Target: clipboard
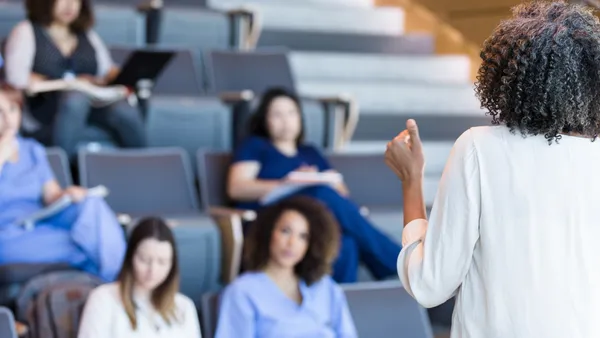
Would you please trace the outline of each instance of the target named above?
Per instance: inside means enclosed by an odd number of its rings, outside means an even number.
[[[121,85],[129,87],[136,87],[139,80],[145,79],[155,81],[159,76],[175,55],[176,51],[158,50],[149,50],[136,50],[129,55],[121,68],[121,70],[117,76],[109,85]]]

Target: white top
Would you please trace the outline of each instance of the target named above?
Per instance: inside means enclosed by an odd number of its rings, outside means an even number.
[[[520,134],[511,134],[505,126],[471,128],[456,141],[444,172],[429,220],[414,220],[407,225],[403,234],[403,249],[398,258],[398,274],[406,289],[422,306],[431,307],[442,303],[457,293],[457,301],[453,318],[452,337],[496,338],[583,338],[600,337],[600,188],[600,142],[564,135],[558,144],[549,145],[543,136],[523,138]]]
[[[33,27],[30,21],[22,21],[12,30],[6,42],[4,60],[5,58],[5,75],[7,83],[16,88],[20,89],[24,89],[28,87],[36,51],[35,38]],[[96,53],[96,59],[98,66],[98,71],[97,76],[102,77],[106,76],[114,64],[111,57],[110,52],[97,33],[90,29],[87,34],[89,41]]]
[[[118,283],[104,284],[92,291],[86,303],[80,325],[78,338],[197,338],[201,338],[198,316],[193,302],[187,297],[181,294],[177,294],[175,300],[178,316],[181,320],[170,325],[163,321],[161,316],[152,309],[148,304],[137,302],[140,309],[136,311],[138,327],[136,331],[133,330],[121,301]]]

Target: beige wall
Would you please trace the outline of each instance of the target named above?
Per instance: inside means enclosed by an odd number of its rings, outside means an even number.
[[[481,45],[500,21],[510,15],[510,8],[522,2],[519,0],[412,0],[423,5],[437,14],[451,25],[460,31],[466,38],[479,45]]]

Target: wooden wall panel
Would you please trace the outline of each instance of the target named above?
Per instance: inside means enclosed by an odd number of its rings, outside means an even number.
[[[481,45],[492,32],[497,25],[505,18],[509,17],[509,12],[504,14],[498,14],[485,16],[463,17],[457,19],[451,18],[450,20],[450,24],[463,34],[467,39],[481,47]]]

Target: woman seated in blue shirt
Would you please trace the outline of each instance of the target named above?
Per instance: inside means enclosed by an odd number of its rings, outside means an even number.
[[[327,274],[338,251],[339,243],[339,228],[330,212],[320,202],[308,197],[295,197],[278,202],[260,211],[248,234],[245,250],[245,261],[248,271],[227,287],[222,296],[216,338],[243,338],[247,337],[276,338],[294,337],[299,338],[356,338],[357,334],[343,291]]]
[[[287,181],[290,172],[301,171],[327,172],[334,170],[321,153],[314,147],[303,143],[304,129],[299,101],[293,94],[281,89],[272,89],[265,94],[251,122],[250,129],[251,136],[237,149],[229,175],[228,186],[228,194],[234,200],[239,201],[238,208],[258,209],[260,199]],[[376,279],[384,279],[396,275],[396,259],[400,251],[401,247],[377,229],[361,214],[358,206],[350,200],[348,190],[342,182],[338,184],[313,186],[300,190],[296,194],[308,196],[320,200],[332,211],[341,227],[342,235],[340,254],[334,265],[333,278],[340,283],[348,283],[357,281],[358,263],[362,259]]]
[[[86,190],[80,187],[71,187],[63,190],[57,182],[49,165],[44,148],[35,141],[18,137],[21,113],[17,104],[0,91],[0,265],[16,263],[69,263],[73,266],[99,276],[106,280],[113,280],[119,271],[126,247],[124,233],[113,214],[102,198],[86,197]],[[58,213],[35,223],[32,229],[25,228],[23,221],[49,204],[58,200],[68,194],[75,203]]]

